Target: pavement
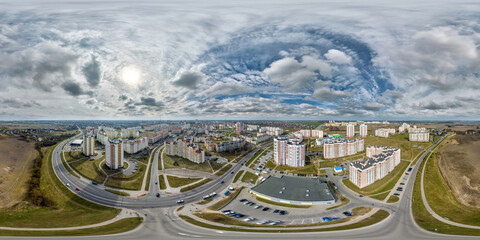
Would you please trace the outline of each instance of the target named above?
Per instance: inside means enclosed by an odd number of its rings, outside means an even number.
[[[254,151],[244,157],[225,174],[206,184],[190,191],[173,195],[165,194],[158,198],[151,196],[159,188],[154,186],[155,177],[150,179],[150,192],[145,196],[137,198],[124,197],[104,191],[100,188],[70,175],[61,162],[60,156],[61,150],[66,141],[64,141],[53,150],[52,161],[54,170],[61,182],[71,184],[71,191],[83,198],[103,205],[133,209],[145,216],[144,223],[138,228],[125,233],[110,235],[100,237],[104,239],[182,239],[196,238],[219,239],[315,239],[323,238],[340,239],[478,239],[478,237],[444,235],[426,231],[417,225],[413,217],[411,202],[413,190],[413,184],[420,165],[432,148],[427,149],[421,156],[411,173],[411,177],[407,179],[403,195],[397,203],[390,204],[367,198],[360,198],[358,194],[345,187],[341,182],[342,177],[330,179],[338,186],[340,192],[350,199],[350,203],[343,207],[353,208],[357,206],[367,206],[388,211],[391,215],[386,219],[373,225],[357,229],[338,231],[303,233],[260,233],[223,231],[203,228],[188,223],[182,220],[176,215],[175,210],[178,206],[175,200],[184,199],[187,205],[201,200],[202,196],[213,192],[222,193],[224,189],[228,187],[235,174],[230,174],[231,171],[237,172],[247,160],[254,156]],[[158,151],[156,151],[152,166],[152,174],[158,167]],[[29,239],[29,237],[21,237],[18,239]],[[81,191],[74,191],[77,186]],[[76,238],[92,238],[90,237],[72,237]],[[225,181],[225,184],[220,184],[220,181]],[[57,239],[67,239],[65,236]]]

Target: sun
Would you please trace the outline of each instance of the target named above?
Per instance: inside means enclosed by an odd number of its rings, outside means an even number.
[[[127,66],[129,67],[124,67],[121,72],[121,79],[125,82],[131,85],[136,85],[139,83],[141,74],[140,71],[140,70],[133,66]]]

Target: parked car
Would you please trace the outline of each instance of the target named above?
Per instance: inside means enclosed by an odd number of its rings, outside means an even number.
[[[253,208],[258,209],[262,207],[264,206],[261,205],[257,205]]]
[[[247,199],[246,199],[242,199],[238,201],[243,202],[247,201]]]
[[[282,210],[278,213],[281,215],[285,215],[288,213],[286,211]]]
[[[250,217],[243,220],[243,221],[247,222],[256,220],[256,218]]]
[[[277,213],[281,210],[276,209],[273,211],[273,213]]]
[[[263,211],[267,211],[271,208],[268,207],[266,207],[261,210]]]
[[[178,199],[177,204],[181,204],[184,203],[184,200],[179,200]]]
[[[342,213],[344,214],[344,215],[349,217],[354,215],[350,212],[346,211]]]
[[[395,193],[392,195],[399,196],[401,195],[399,193]]]
[[[400,183],[400,185],[405,185],[405,183]]]
[[[156,196],[158,199],[160,197],[160,193],[157,193]]]
[[[325,222],[330,222],[333,220],[329,217],[324,217],[323,220]]]

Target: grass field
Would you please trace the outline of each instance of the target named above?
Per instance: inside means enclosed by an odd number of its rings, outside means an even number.
[[[61,159],[64,166],[70,174],[78,178],[81,178],[79,174],[77,174],[77,172],[75,170],[71,169],[71,168],[67,163],[64,157],[64,154],[61,154]]]
[[[165,169],[174,168],[183,168],[200,171],[208,172],[212,173],[212,169],[208,163],[206,162],[199,164],[190,161],[181,157],[168,155],[163,152],[162,155],[163,155],[164,167]]]
[[[231,169],[233,167],[231,166],[233,165],[229,164],[227,165],[217,172],[216,171],[215,175],[220,176],[221,176]]]
[[[140,189],[142,185],[144,176],[146,172],[146,165],[142,164],[138,164],[138,170],[134,173],[128,176],[127,176],[123,174],[119,174],[112,176],[110,176],[105,184],[105,186],[111,187],[114,188],[130,190],[140,190]]]
[[[251,179],[253,184],[257,181],[258,177],[258,176],[248,171],[247,170],[241,180],[243,182],[247,182]]]
[[[226,163],[217,163],[213,161],[209,161],[209,163],[214,171],[216,171],[224,166]]]
[[[279,206],[290,208],[309,208],[313,205],[301,205],[289,204],[277,202],[271,201],[263,198],[257,197],[256,198],[257,200],[268,204]]]
[[[198,181],[202,179],[203,178],[186,178],[178,177],[170,175],[167,175],[167,179],[170,186],[170,187],[175,188],[176,188],[190,184]]]
[[[58,180],[53,170],[50,159],[51,159],[52,151],[55,146],[52,146],[47,152],[44,157],[41,169],[41,176],[40,187],[43,193],[58,204],[56,208],[40,207],[33,207],[28,204],[17,206],[13,208],[0,210],[0,225],[8,227],[38,227],[42,228],[82,226],[106,221],[115,217],[120,211],[120,210],[95,204],[77,196]]]
[[[188,222],[192,224],[207,228],[219,230],[231,231],[250,232],[257,232],[284,233],[307,232],[316,232],[331,231],[335,231],[351,229],[359,228],[371,225],[381,221],[389,216],[388,211],[380,210],[371,216],[363,220],[356,223],[344,226],[328,228],[308,229],[283,229],[279,230],[275,229],[276,230],[252,229],[242,229],[227,227],[218,226],[212,225],[202,222],[200,222],[187,216],[181,215],[179,217]],[[335,222],[330,222],[329,224],[337,223]]]
[[[161,190],[165,190],[167,188],[166,185],[163,175],[159,175],[159,181],[158,179],[159,186]]]
[[[273,169],[277,166],[276,165],[273,161],[274,160],[270,160],[266,162],[264,166],[266,168]]]
[[[392,172],[388,174],[383,178],[361,189],[356,186],[348,179],[343,179],[343,183],[352,190],[365,195],[371,195],[381,193],[390,190],[394,187],[396,183],[403,175],[405,171],[409,165],[409,162],[401,161],[394,169]]]
[[[399,197],[397,196],[391,195],[387,201],[387,203],[394,203],[399,201]]]
[[[109,189],[105,189],[105,191],[110,192],[116,194],[120,196],[130,196],[130,194],[126,192],[122,191],[120,191]]]
[[[89,160],[89,157],[83,156],[81,152],[65,152],[65,159],[69,164],[77,173],[86,178],[90,180],[94,181],[98,183],[103,183],[106,177],[106,175],[100,170],[99,165],[104,159],[104,157],[98,159],[93,161]]]
[[[332,207],[327,208],[326,210],[330,210],[333,209],[338,208],[347,204],[350,202],[350,199],[347,198],[343,195],[337,190],[333,186],[331,181],[328,181],[328,183],[333,191],[337,199],[337,201],[340,201],[340,204]]]
[[[205,179],[199,182],[188,186],[180,189],[180,192],[185,192],[201,186],[213,180],[209,178],[208,178],[206,179]]]
[[[242,174],[243,174],[244,170],[240,170],[235,176],[233,180],[233,183],[236,183],[239,179]]]
[[[209,203],[214,200],[213,199],[213,198],[205,200],[203,200],[199,202],[198,202],[195,204],[204,205]]]
[[[391,191],[387,191],[387,192],[382,193],[369,196],[371,198],[382,201],[387,197],[390,192]]]
[[[303,167],[298,167],[298,168],[285,165],[279,166],[278,165],[275,169],[277,172],[280,171],[291,173],[300,174],[316,174],[318,173],[317,169],[313,163],[311,162],[306,162],[305,166]],[[274,163],[272,162],[272,164],[276,164]]]
[[[449,225],[442,222],[438,220],[431,216],[425,207],[422,200],[421,191],[421,173],[425,165],[422,163],[415,180],[412,203],[412,209],[414,218],[418,225],[427,230],[432,232],[436,232],[446,234],[465,235],[480,236],[480,230],[476,229],[465,228]],[[432,198],[432,196],[427,196],[427,200],[431,206],[431,200],[428,200],[428,198]]]
[[[28,182],[31,176],[32,164],[34,159],[36,158],[38,154],[35,148],[35,142],[28,141],[18,136],[0,136],[0,208],[7,207],[20,202],[26,195],[28,188]]]
[[[470,225],[480,226],[480,209],[478,208],[467,206],[460,203],[442,177],[438,167],[438,157],[436,153],[433,153],[427,163],[424,178],[424,187],[427,200],[431,208],[439,215],[452,221]]]
[[[132,230],[142,223],[142,218],[126,218],[110,224],[103,226],[91,228],[74,230],[44,231],[20,231],[0,230],[0,236],[77,236],[100,235],[113,234],[120,233]]]

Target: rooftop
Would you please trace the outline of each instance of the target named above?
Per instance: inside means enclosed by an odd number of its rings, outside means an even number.
[[[327,183],[322,182],[318,179],[300,177],[296,177],[282,176],[281,178],[273,177],[271,176],[256,186],[252,188],[252,190],[261,194],[264,195],[280,199],[290,200],[297,201],[330,201],[335,199]]]

